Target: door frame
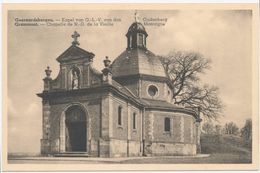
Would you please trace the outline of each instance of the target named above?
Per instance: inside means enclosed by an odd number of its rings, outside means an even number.
[[[65,122],[66,118],[66,111],[73,106],[77,106],[82,109],[82,110],[85,114],[86,118],[86,153],[90,154],[91,134],[91,128],[90,117],[86,107],[81,103],[77,102],[73,103],[68,104],[62,112],[60,118],[60,127],[59,134],[60,132],[59,139],[60,137],[59,142],[60,140],[59,151],[60,153],[64,153],[67,152],[66,149],[66,126]]]

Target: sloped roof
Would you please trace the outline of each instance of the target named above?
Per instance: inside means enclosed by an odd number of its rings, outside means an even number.
[[[91,52],[89,52],[75,45],[71,45],[68,49],[63,52],[56,60],[61,63],[62,62],[64,62],[72,60],[80,59],[85,58],[90,59],[94,58],[95,55]]]
[[[143,105],[147,108],[167,110],[174,111],[182,112],[190,115],[194,116],[195,119],[199,118],[198,114],[197,113],[194,109],[184,107],[173,104],[162,100],[158,100],[144,99],[140,99],[142,105]]]
[[[129,76],[130,75],[142,74],[156,76],[163,77],[167,77],[165,71],[164,67],[159,59],[155,54],[148,50],[138,48],[130,50],[126,50],[119,55],[114,61],[111,66],[113,77]]]
[[[112,85],[120,91],[127,95],[127,96],[132,98],[135,99],[138,97],[133,93],[126,87],[120,84],[114,80],[112,80]]]
[[[150,107],[166,108],[183,108],[181,107],[176,105],[162,100],[158,100],[146,99],[140,99],[141,103],[143,103],[145,106]]]

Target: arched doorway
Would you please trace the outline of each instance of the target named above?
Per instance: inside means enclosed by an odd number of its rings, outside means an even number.
[[[68,108],[65,113],[65,148],[66,152],[86,152],[87,150],[87,130],[86,115],[85,113],[80,106],[76,106],[76,105]]]

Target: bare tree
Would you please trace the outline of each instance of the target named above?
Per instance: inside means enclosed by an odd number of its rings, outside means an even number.
[[[175,104],[180,104],[186,106],[197,108],[200,107],[201,113],[206,117],[210,119],[216,119],[220,115],[222,111],[223,105],[218,95],[218,87],[206,85],[200,86],[199,83],[200,80],[199,75],[204,73],[206,69],[210,69],[210,59],[204,58],[201,54],[192,52],[172,52],[167,56],[159,56],[167,73],[171,81],[173,88],[173,99]]]

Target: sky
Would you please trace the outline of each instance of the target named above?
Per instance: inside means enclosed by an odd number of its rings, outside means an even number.
[[[11,11],[8,15],[8,133],[8,152],[40,152],[40,141],[42,134],[42,112],[41,99],[35,95],[43,91],[43,78],[46,76],[44,71],[48,65],[52,70],[52,78],[55,79],[59,71],[59,64],[55,59],[61,54],[70,46],[72,41],[71,34],[76,30],[80,35],[79,39],[80,47],[95,54],[94,61],[94,67],[99,70],[102,70],[104,57],[107,56],[113,61],[126,47],[126,39],[125,35],[129,27],[134,20],[134,15],[135,11],[130,10],[128,11]],[[218,120],[222,124],[231,121],[235,122],[239,127],[243,126],[246,119],[252,117],[252,112],[251,108],[252,102],[252,76],[251,72],[252,58],[252,32],[251,34],[252,27],[251,23],[252,17],[251,11],[198,10],[194,11],[187,10],[183,11],[179,10],[169,11],[142,11],[138,11],[139,17],[139,21],[143,23],[144,18],[166,18],[167,21],[164,26],[156,26],[144,25],[148,34],[147,41],[147,48],[157,55],[165,55],[172,51],[192,51],[201,53],[203,56],[211,59],[211,69],[201,76],[202,82],[211,85],[218,86],[220,90],[220,97],[225,105],[223,116]],[[121,22],[116,22],[111,26],[43,26],[33,27],[27,26],[19,27],[14,25],[16,18],[33,18],[32,17],[61,19],[62,18],[89,18],[93,17],[108,18],[119,18]]]

